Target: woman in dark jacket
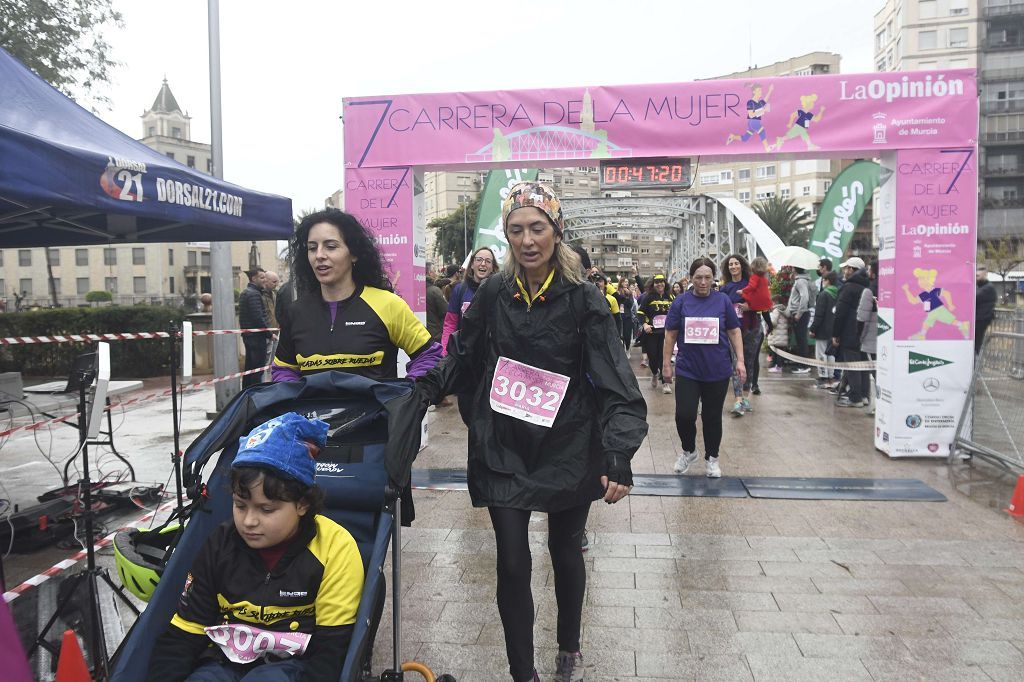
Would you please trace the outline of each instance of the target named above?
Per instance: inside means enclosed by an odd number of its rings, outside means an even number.
[[[633,481],[629,462],[647,433],[646,408],[633,373],[619,348],[615,325],[605,298],[581,277],[579,258],[562,242],[563,219],[558,199],[543,184],[521,183],[513,187],[503,206],[503,224],[510,248],[502,274],[487,278],[463,316],[461,329],[449,339],[448,355],[417,383],[425,402],[433,403],[451,392],[471,391],[475,399],[469,431],[468,483],[474,507],[488,507],[495,534],[497,549],[497,601],[504,630],[511,675],[516,682],[535,680],[533,636],[534,612],[528,527],[531,510],[548,513],[548,547],[555,577],[558,614],[556,670],[567,679],[577,679],[581,669],[580,624],[586,577],[580,542],[591,502],[602,498],[612,504],[627,495]]]
[[[840,265],[846,278],[844,285],[839,291],[835,309],[832,334],[833,342],[840,350],[842,362],[862,361],[860,329],[857,319],[857,313],[862,293],[869,285],[869,279],[863,259],[853,257]],[[863,381],[868,375],[858,371],[850,371],[848,375],[850,391],[848,396],[840,398],[837,404],[843,407],[863,407],[862,403],[868,395]]]
[[[829,271],[822,276],[822,288],[816,299],[813,319],[809,331],[815,339],[815,358],[820,361],[835,360],[834,356],[829,354],[833,333],[834,312],[838,294],[837,282],[838,278],[835,272]],[[819,367],[815,387],[824,389],[830,387],[831,383],[832,370],[825,367]]]
[[[500,270],[495,255],[489,246],[479,248],[473,253],[464,280],[453,286],[445,317],[441,341],[442,353],[445,353],[450,336],[461,327],[462,314],[468,308],[480,285],[485,279]],[[457,396],[460,416],[468,428],[471,416],[472,396],[468,394],[461,394]]]

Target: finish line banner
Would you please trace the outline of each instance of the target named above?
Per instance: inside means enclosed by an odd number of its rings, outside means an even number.
[[[932,150],[907,150],[883,155],[880,232],[877,361],[879,397],[874,435],[876,447],[892,457],[948,457],[973,371],[974,304],[977,221],[977,150],[973,147]]]
[[[977,142],[977,83],[974,69],[698,81],[689,83],[384,96],[344,99],[344,150],[346,167],[419,166],[430,168],[469,164],[511,167],[534,166],[585,159],[717,155],[774,155],[781,152],[817,157],[853,152],[877,152],[904,148],[973,147]]]

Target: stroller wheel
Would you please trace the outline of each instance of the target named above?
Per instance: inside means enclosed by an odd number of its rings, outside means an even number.
[[[456,678],[448,674],[444,674],[437,678],[437,682],[456,682]]]

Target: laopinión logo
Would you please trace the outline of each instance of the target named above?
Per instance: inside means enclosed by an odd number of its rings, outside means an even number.
[[[908,373],[914,373],[928,370],[947,365],[953,364],[953,361],[943,359],[911,351],[910,350],[908,362]]]

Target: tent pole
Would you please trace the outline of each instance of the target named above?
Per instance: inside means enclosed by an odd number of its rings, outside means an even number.
[[[219,0],[208,0],[209,63],[210,79],[211,150],[214,177],[223,180],[223,163],[219,23]],[[213,325],[215,329],[229,329],[235,327],[235,309],[230,242],[211,242],[211,270],[213,305]],[[238,371],[238,358],[237,339],[231,335],[214,335],[213,340],[213,363],[215,376],[224,376]],[[220,412],[240,389],[239,380],[218,382],[216,386],[216,411]]]

